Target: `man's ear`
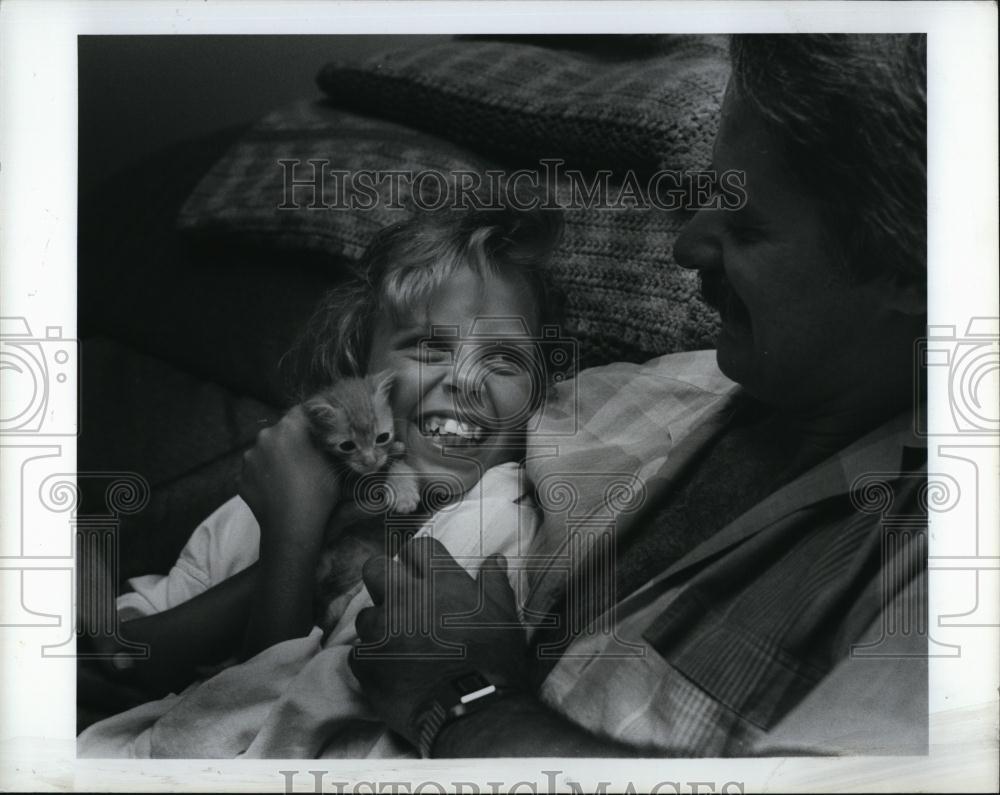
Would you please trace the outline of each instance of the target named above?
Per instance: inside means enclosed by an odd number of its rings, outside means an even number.
[[[880,292],[883,305],[889,312],[910,317],[921,317],[927,315],[927,288],[926,273],[922,272],[917,275],[902,273],[888,274],[882,278],[877,280],[876,287]]]

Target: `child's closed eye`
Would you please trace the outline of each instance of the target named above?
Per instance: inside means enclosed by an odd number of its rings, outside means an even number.
[[[425,364],[451,364],[453,359],[451,347],[442,343],[424,342],[419,345],[411,349],[410,358]]]
[[[521,375],[530,368],[530,360],[526,358],[526,354],[518,349],[495,349],[484,353],[479,360],[479,364],[487,369],[491,374],[504,375]]]

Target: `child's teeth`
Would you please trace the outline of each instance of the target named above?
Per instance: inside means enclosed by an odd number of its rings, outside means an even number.
[[[461,428],[462,435],[477,442],[481,437],[483,433],[480,427],[462,423]]]
[[[455,420],[456,419],[436,416],[427,418],[424,422],[424,433],[449,434],[476,441],[480,440],[484,434],[483,428]]]

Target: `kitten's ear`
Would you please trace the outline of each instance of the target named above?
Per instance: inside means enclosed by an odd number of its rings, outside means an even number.
[[[395,375],[393,371],[386,369],[375,374],[371,377],[374,388],[374,393],[379,397],[387,401],[394,381]]]
[[[340,417],[340,409],[330,405],[330,403],[319,397],[313,397],[306,400],[303,404],[303,409],[310,420],[314,423],[325,427],[334,426],[338,421]]]

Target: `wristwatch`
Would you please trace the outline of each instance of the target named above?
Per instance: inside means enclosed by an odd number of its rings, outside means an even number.
[[[464,716],[480,710],[490,705],[510,691],[494,684],[478,671],[468,671],[441,684],[433,693],[431,697],[416,710],[414,722],[418,732],[418,748],[423,758],[430,758],[433,745],[443,729],[452,722]]]

